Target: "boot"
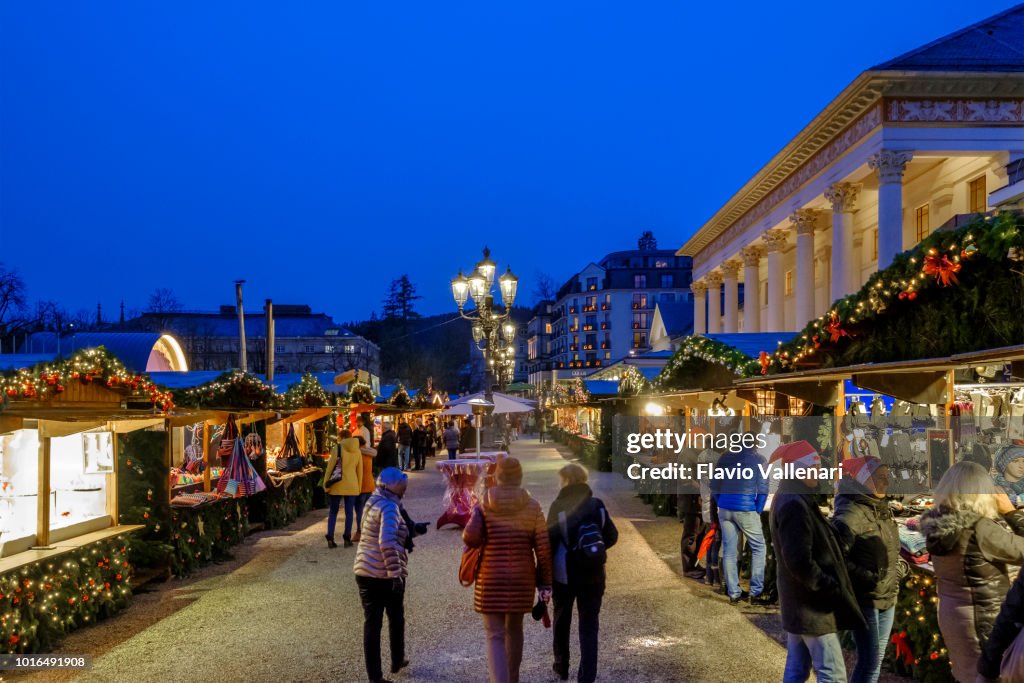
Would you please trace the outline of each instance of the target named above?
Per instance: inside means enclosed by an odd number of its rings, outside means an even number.
[[[343,543],[345,548],[348,548],[353,546],[353,544],[352,540],[348,537],[343,537]]]
[[[361,535],[360,531],[356,531],[353,535],[351,539],[352,543],[357,543],[361,540]]]
[[[325,538],[327,541],[329,549],[330,548],[336,548],[337,546],[336,542],[334,540],[331,536],[325,534]]]

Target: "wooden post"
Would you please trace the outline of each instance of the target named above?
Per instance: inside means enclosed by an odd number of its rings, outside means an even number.
[[[203,421],[203,453],[204,469],[203,488],[204,492],[210,492],[211,488],[210,455],[210,450],[209,446],[210,436],[209,421]]]
[[[834,413],[833,436],[834,447],[836,456],[836,467],[841,462],[840,457],[842,453],[841,447],[845,438],[842,432],[843,419],[846,415],[845,386],[844,380],[838,380],[837,395],[837,402]]]
[[[40,443],[38,451],[38,489],[39,493],[37,511],[37,533],[36,546],[45,547],[49,546],[50,524],[50,478],[51,438],[40,430]]]

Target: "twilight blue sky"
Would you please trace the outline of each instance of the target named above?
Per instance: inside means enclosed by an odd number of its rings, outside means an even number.
[[[244,277],[249,308],[270,296],[278,303],[308,303],[344,322],[378,308],[391,277],[407,272],[424,297],[419,306],[425,314],[451,311],[448,278],[477,260],[484,242],[521,277],[522,302],[529,304],[536,270],[563,279],[606,252],[633,247],[642,229],[653,229],[661,247],[676,248],[862,70],[1011,6],[1008,1],[864,0],[858,4],[622,2],[169,2],[78,2],[0,2],[0,261],[21,271],[32,298],[57,299],[73,312],[102,302],[108,317],[123,297],[128,308],[143,308],[153,288],[171,287],[188,308],[209,309],[233,301],[232,280]]]

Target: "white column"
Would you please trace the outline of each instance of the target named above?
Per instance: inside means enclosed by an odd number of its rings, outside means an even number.
[[[831,290],[830,285],[830,267],[831,249],[828,245],[824,245],[818,251],[816,256],[817,262],[817,271],[821,276],[821,280],[820,285],[816,284],[815,317],[821,316],[828,310],[832,300],[830,297]]]
[[[722,282],[722,275],[718,272],[712,272],[706,278],[708,290],[708,305],[707,332],[710,334],[716,334],[720,332],[721,328],[721,294],[720,289]]]
[[[831,297],[833,301],[843,298],[851,291],[851,281],[854,268],[850,261],[854,258],[853,247],[853,210],[860,186],[849,183],[835,183],[825,191],[824,196],[831,204],[833,209],[832,224],[831,287]]]
[[[815,303],[815,293],[814,234],[818,212],[810,209],[801,209],[794,212],[790,219],[794,226],[797,234],[795,281],[794,293],[795,297],[795,329],[801,329],[814,317]]]
[[[785,324],[784,305],[784,275],[782,259],[787,237],[785,231],[777,229],[766,231],[763,236],[767,250],[768,292],[768,304],[766,325],[764,331],[769,332],[784,331]]]
[[[737,260],[730,260],[723,263],[721,267],[724,287],[724,304],[723,333],[736,333],[738,329],[738,288],[737,277],[741,262]]]
[[[868,166],[877,172],[879,183],[878,206],[878,271],[891,264],[894,256],[903,251],[903,225],[902,180],[906,165],[912,159],[913,153],[909,151],[883,150],[869,157]]]
[[[761,331],[760,316],[760,278],[759,271],[760,261],[763,255],[763,247],[753,245],[740,250],[744,266],[744,333],[755,333]]]
[[[694,298],[693,334],[697,335],[702,335],[706,333],[706,297],[707,285],[702,281],[692,281],[691,288]]]

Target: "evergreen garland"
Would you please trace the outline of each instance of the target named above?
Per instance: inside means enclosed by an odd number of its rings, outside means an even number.
[[[251,374],[235,370],[222,374],[212,381],[197,387],[174,391],[175,403],[184,407],[201,408],[228,408],[239,411],[250,409],[267,409],[280,407],[282,398],[274,389]]]
[[[618,391],[619,396],[635,396],[650,390],[651,385],[641,371],[635,366],[627,366],[620,377]]]
[[[1024,272],[1018,263],[1024,256],[1024,215],[1004,213],[993,218],[985,217],[957,230],[931,233],[916,248],[896,256],[891,266],[872,275],[861,290],[834,303],[827,314],[810,322],[794,339],[765,356],[767,372],[791,371],[801,366],[839,367],[853,364],[931,358],[1019,343],[1024,336]],[[747,369],[748,376],[761,369],[756,365]]]
[[[710,365],[718,365],[739,378],[750,373],[758,367],[757,362],[737,349],[722,342],[694,334],[684,339],[680,347],[669,360],[666,365],[652,383],[655,390],[662,390],[682,388],[692,388],[697,377]]]
[[[299,382],[290,387],[283,396],[283,406],[291,409],[324,407],[333,404],[334,402],[320,383],[311,373],[305,373]]]
[[[367,384],[360,382],[353,382],[348,393],[348,398],[350,403],[355,404],[372,405],[377,401],[371,387]]]
[[[169,566],[173,549],[170,544],[169,475],[164,461],[167,432],[141,430],[125,434],[119,434],[118,491],[119,523],[127,525],[144,525],[144,529],[136,533],[129,547],[130,560],[133,566],[144,567]]]
[[[412,405],[408,392],[402,384],[398,384],[394,392],[389,399],[388,403],[393,406],[401,408],[406,408]]]
[[[94,623],[113,614],[127,605],[132,595],[129,583],[132,567],[128,560],[129,538],[116,538],[97,542],[69,552],[30,564],[0,575],[0,653],[44,653],[50,651],[63,636],[76,628]]]

